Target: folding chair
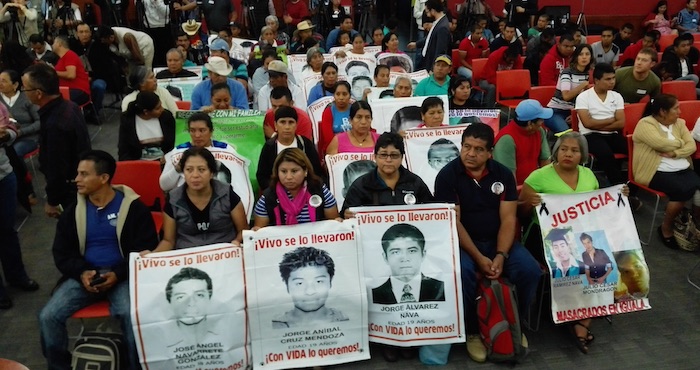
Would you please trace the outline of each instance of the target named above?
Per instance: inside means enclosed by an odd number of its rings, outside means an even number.
[[[486,65],[488,58],[476,58],[472,60],[472,79],[474,87],[477,87],[483,73],[483,70]]]
[[[660,50],[666,50],[666,48],[672,45],[677,35],[661,35],[658,41],[659,49]]]
[[[687,280],[689,284],[690,284],[697,289],[700,290],[700,285],[692,280],[691,277],[692,273],[700,266],[700,261],[698,261],[691,269],[688,273],[687,276]]]
[[[624,104],[625,120],[625,125],[623,129],[623,135],[628,135],[633,134],[635,128],[640,119],[642,118],[646,107],[646,103],[637,103],[633,104]]]
[[[556,88],[555,86],[531,86],[529,93],[529,98],[536,100],[545,108],[555,94]]]
[[[160,187],[159,180],[161,172],[159,161],[133,160],[135,161],[121,161],[117,162],[116,172],[112,181],[113,184],[123,184],[128,186],[138,194],[140,195],[141,201],[153,211],[160,211],[164,209],[165,199],[163,192]]]
[[[662,82],[661,91],[662,93],[675,95],[679,101],[685,101],[696,100],[697,96],[695,87],[695,83],[692,81],[680,81],[677,80],[673,81],[666,81]]]
[[[496,102],[503,106],[508,107],[508,122],[510,119],[510,110],[516,108],[519,103],[527,98],[531,87],[530,71],[525,69],[517,69],[513,70],[496,71]]]
[[[110,317],[109,305],[109,301],[103,300],[78,310],[70,318],[81,320],[81,329],[78,337],[81,337],[84,332],[85,327],[84,322],[85,319],[103,318]]]
[[[652,189],[635,181],[634,177],[633,168],[633,149],[634,145],[632,135],[627,135],[628,151],[628,177],[629,183],[634,185],[640,188],[640,189],[648,192],[656,197],[656,200],[653,215],[647,240],[645,241],[640,240],[643,245],[648,245],[650,241],[653,234],[654,226],[656,217],[658,210],[660,199],[666,197],[665,193]]]
[[[176,106],[181,110],[190,110],[191,108],[191,102],[189,101],[177,101],[176,99]]]

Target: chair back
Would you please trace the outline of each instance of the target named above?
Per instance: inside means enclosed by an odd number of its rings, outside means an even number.
[[[681,109],[680,118],[684,119],[688,128],[692,131],[697,121],[700,116],[700,101],[694,100],[692,101],[680,101],[680,111]]]
[[[628,150],[628,180],[631,182],[635,182],[634,180],[633,167],[633,150],[634,146],[633,141],[633,137],[631,134],[627,134],[629,135],[626,135]]]
[[[670,34],[668,35],[661,35],[658,41],[659,49],[660,50],[664,51],[668,47],[672,45],[677,35]]]
[[[12,360],[0,358],[0,369],[5,370],[29,370],[29,368],[22,364]]]
[[[460,55],[460,49],[452,49],[451,53],[452,63],[452,73],[455,74],[457,73],[457,69],[461,66],[462,66]]]
[[[675,95],[679,101],[683,101],[696,100],[697,96],[695,87],[695,83],[692,81],[680,81],[677,80],[673,81],[666,81],[662,82],[661,91],[662,93]]]
[[[164,209],[165,201],[165,197],[163,192],[160,187],[159,180],[161,172],[160,163],[157,161],[133,160],[135,161],[121,161],[117,162],[116,172],[112,181],[113,184],[122,184],[128,186],[141,196],[141,201],[153,211],[159,211]]]
[[[516,69],[512,70],[496,71],[496,100],[508,98],[523,98],[527,96],[531,87],[530,71],[525,69]]]
[[[578,112],[574,109],[572,109],[571,112],[571,125],[572,131],[577,132],[581,131],[580,130],[579,125],[579,121],[577,113]]]
[[[483,71],[486,64],[488,60],[488,58],[476,58],[472,60],[472,80],[474,85],[478,85],[478,83],[482,78]]]
[[[642,117],[646,107],[646,103],[637,103],[633,104],[624,104],[625,121],[625,125],[623,129],[623,135],[632,134],[637,124]]]
[[[529,98],[536,100],[544,107],[546,107],[552,98],[556,90],[556,86],[531,86],[529,93]]]
[[[175,101],[177,107],[181,110],[190,110],[191,108],[191,102],[189,101],[181,101],[177,100],[179,101]]]
[[[59,89],[61,96],[66,100],[70,100],[70,91],[69,87],[65,86],[60,86]]]

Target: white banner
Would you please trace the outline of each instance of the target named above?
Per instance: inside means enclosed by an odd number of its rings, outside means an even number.
[[[130,255],[131,316],[139,355],[144,368],[152,370],[219,369],[244,369],[250,365],[250,347],[247,321],[242,248],[227,243],[150,254],[141,258],[136,252]]]
[[[461,145],[461,136],[466,125],[448,126],[432,128],[408,129],[404,138],[407,168],[412,172],[421,177],[431,191],[434,192],[434,187],[435,179],[439,171],[448,163],[454,159],[459,157]]]
[[[364,258],[366,287],[369,298],[369,329],[370,341],[406,347],[461,342],[465,341],[460,265],[459,244],[456,228],[455,212],[452,205],[444,204],[351,208],[360,226],[360,235]]]
[[[375,100],[370,103],[373,115],[372,126],[379,134],[391,131],[396,132],[416,127],[422,123],[421,108],[422,103],[427,97],[406,97],[408,98],[386,99]],[[449,106],[448,96],[442,94],[440,97],[443,101],[444,108],[447,110]],[[448,126],[448,114],[444,114],[443,119],[443,124]]]
[[[622,184],[592,192],[563,195],[541,194],[542,202],[536,209],[542,232],[545,256],[551,274],[552,314],[555,323],[565,322],[642,310],[651,308],[647,297],[649,292],[649,271],[641,247],[628,198],[620,193]]]
[[[494,134],[497,135],[500,128],[500,109],[450,109],[448,112],[450,125],[468,124],[475,123],[483,123],[489,125],[494,130]]]
[[[381,64],[389,66],[390,71],[397,72],[406,73],[410,73],[414,72],[414,68],[413,61],[409,55],[401,53],[383,53],[376,56],[377,64]]]
[[[310,118],[312,125],[313,136],[316,144],[318,144],[319,136],[319,126],[321,122],[322,118],[323,112],[328,105],[335,100],[333,96],[327,96],[319,99],[309,105],[307,109],[307,112]]]
[[[307,65],[307,60],[306,53],[302,54],[291,54],[287,55],[287,59],[288,65],[290,72],[294,77],[297,82],[301,79],[301,73],[305,65]],[[329,61],[334,61],[334,55],[330,54],[323,54],[324,62]]]
[[[329,174],[329,188],[336,199],[339,211],[341,209],[345,199],[345,195],[354,181],[359,177],[375,169],[374,153],[340,153],[338,154],[325,156],[325,161]]]
[[[370,92],[367,96],[367,100],[370,104],[375,100],[387,98],[393,98],[393,88],[391,87],[371,87]],[[392,94],[386,93],[384,92],[388,91]]]
[[[367,301],[363,279],[363,265],[362,252],[358,242],[358,228],[355,220],[338,221],[330,220],[289,226],[264,227],[256,232],[244,231],[244,240],[247,292],[255,367],[261,369],[282,369],[329,365],[369,359],[367,308]]]
[[[230,184],[234,191],[240,198],[246,212],[247,218],[250,219],[253,211],[255,196],[253,192],[248,169],[250,161],[233,150],[224,148],[212,147],[206,148],[212,153],[217,163],[217,172],[215,176],[216,179],[225,183]],[[178,164],[186,148],[173,150],[165,155],[165,161],[170,161],[174,165]],[[184,183],[184,175],[178,181],[178,187]]]
[[[411,73],[406,73],[391,71],[390,74],[390,83],[389,81],[390,86],[394,86],[397,78],[401,76],[409,78],[412,82],[412,86],[414,91],[418,83],[422,80],[429,77],[429,73],[425,70],[421,70]]]

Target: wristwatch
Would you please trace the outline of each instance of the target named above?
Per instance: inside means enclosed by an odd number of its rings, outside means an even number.
[[[509,254],[507,252],[499,251],[495,254],[500,255],[502,255],[506,261],[509,257]]]

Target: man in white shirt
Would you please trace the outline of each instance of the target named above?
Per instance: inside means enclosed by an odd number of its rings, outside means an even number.
[[[153,66],[162,66],[166,65],[166,54],[169,49],[173,47],[173,39],[169,23],[170,15],[169,5],[166,5],[165,0],[143,0],[144,11],[143,20],[144,32],[149,35],[152,39],[157,41],[154,45],[154,57]]]
[[[620,133],[625,124],[624,103],[623,96],[614,91],[615,83],[615,69],[609,64],[602,63],[596,64],[593,74],[594,86],[581,93],[577,98],[575,107],[579,118],[579,130],[587,139],[590,154],[594,155],[596,166],[604,172],[612,186],[626,181],[626,176],[622,173],[619,161],[615,158],[615,154],[628,154],[626,140]]]
[[[262,87],[258,93],[257,98],[253,105],[254,109],[257,109],[265,113],[271,107],[270,98],[270,93],[273,88],[280,86],[288,87],[292,93],[295,108],[306,109],[307,105],[307,99],[302,89],[288,80],[289,71],[287,66],[283,61],[275,60],[268,64],[267,71],[269,79],[268,83]]]

